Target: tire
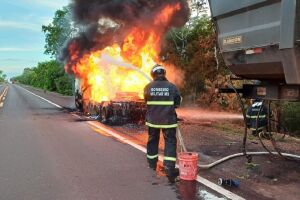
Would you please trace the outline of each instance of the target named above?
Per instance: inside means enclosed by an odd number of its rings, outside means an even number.
[[[106,107],[102,107],[101,110],[101,121],[105,123],[105,121],[106,123],[108,119],[108,115],[107,108]]]

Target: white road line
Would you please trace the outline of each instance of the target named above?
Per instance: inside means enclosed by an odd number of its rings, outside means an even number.
[[[127,139],[111,130],[108,129],[103,126],[100,125],[100,124],[93,122],[86,122],[89,124],[95,127],[100,129],[101,130],[114,137],[125,143],[126,143],[143,152],[146,153],[147,151],[143,146],[136,144],[133,142]]]
[[[63,107],[57,104],[53,103],[53,102],[46,99],[40,96],[35,94],[24,88],[20,86],[19,87],[31,94],[49,103],[50,104],[51,104],[56,107],[62,109]]]
[[[1,109],[4,105],[4,102],[6,95],[8,91],[8,87],[6,87],[3,92],[0,96],[0,101],[2,101],[0,105]]]
[[[197,176],[197,181],[202,184],[209,188],[226,197],[233,200],[245,200],[245,199],[225,189],[206,179],[199,176]],[[147,152],[146,148],[131,141],[122,136],[107,128],[105,126],[95,122],[87,122],[88,124],[97,128],[101,130],[123,142],[128,144],[133,147],[145,153]],[[62,107],[44,98],[29,91],[28,90],[21,87],[19,88],[21,88],[33,95],[55,106],[59,108],[63,108]],[[159,160],[163,161],[163,157],[161,154],[159,157]]]
[[[197,181],[202,184],[211,189],[228,198],[234,200],[245,200],[245,199],[225,189],[206,179],[202,177],[198,176],[197,177]],[[129,140],[100,124],[96,122],[86,122],[89,124],[101,130],[114,137],[123,142],[128,144],[141,151],[145,153],[147,152],[146,148],[133,142]],[[163,157],[161,154],[159,157],[160,162],[161,161],[163,161]]]
[[[243,198],[231,192],[216,184],[202,177],[198,176],[197,177],[197,181],[202,184],[221,194],[230,199],[235,200],[245,200],[245,198]]]
[[[7,89],[7,87],[6,87],[3,92],[0,96],[0,100],[1,100],[3,96],[4,96]]]

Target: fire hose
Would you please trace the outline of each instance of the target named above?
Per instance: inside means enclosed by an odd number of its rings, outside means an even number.
[[[236,153],[238,154],[233,154],[216,161],[210,164],[206,165],[198,165],[199,168],[204,169],[209,169],[214,167],[217,166],[217,165],[234,158],[244,156],[244,153]],[[300,159],[300,156],[298,155],[291,154],[285,153],[281,153],[282,156],[290,158],[299,159]],[[269,155],[269,152],[247,152],[247,155],[252,155],[250,156],[257,155]],[[278,155],[278,153],[276,152],[272,152],[272,154]]]
[[[210,164],[204,165],[197,164],[200,169],[209,169],[214,167],[226,161],[228,161],[234,158],[240,157],[245,155],[244,152],[242,153],[238,153],[227,156],[216,161]],[[177,135],[179,142],[180,150],[183,152],[187,152],[187,149],[184,142],[181,132],[179,127],[177,127]],[[281,153],[281,156],[289,158],[298,159],[300,159],[300,155],[297,155],[285,153]],[[253,156],[257,155],[268,155],[271,153],[269,152],[247,152],[247,155]],[[277,152],[270,152],[275,155],[279,155],[279,153]]]
[[[265,146],[263,142],[260,134],[259,133],[259,138],[263,147],[268,151],[264,152],[247,152],[246,150],[247,134],[248,136],[246,116],[244,108],[244,105],[240,96],[237,91],[233,86],[232,82],[230,80],[230,84],[234,91],[235,91],[239,101],[243,114],[245,126],[245,131],[243,141],[243,152],[230,155],[222,158],[210,164],[204,165],[197,164],[200,169],[210,169],[226,161],[228,161],[234,158],[244,156],[248,159],[248,163],[252,163],[252,156],[267,155],[279,155],[286,158],[296,159],[300,159],[300,155],[291,154],[287,153],[282,153],[276,145],[274,138],[271,137],[273,136],[269,136],[270,139],[276,151],[277,152],[272,152]],[[177,135],[181,152],[187,152],[187,149],[184,142],[180,129],[179,125],[177,128]],[[258,118],[262,109],[262,107],[261,107],[257,117],[256,120],[256,129],[258,129]],[[270,119],[268,123],[270,124]],[[269,107],[270,109],[270,104]]]

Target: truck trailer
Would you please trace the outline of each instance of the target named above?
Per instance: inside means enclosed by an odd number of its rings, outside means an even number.
[[[115,98],[106,101],[96,102],[83,98],[85,97],[84,93],[87,90],[82,90],[80,86],[80,79],[76,79],[75,84],[75,105],[78,110],[85,115],[89,116],[106,124],[113,125],[121,125],[130,123],[139,124],[144,123],[146,112],[146,104],[142,98],[136,93],[132,92],[119,92],[115,94]]]
[[[300,101],[300,0],[209,0],[212,18],[216,28],[218,43],[218,47],[224,59],[226,65],[235,76],[235,78],[247,80],[257,80],[250,84],[244,84],[243,87],[236,90],[243,95],[244,98],[257,98],[271,100],[279,100]],[[232,88],[228,88],[220,91],[230,92]]]

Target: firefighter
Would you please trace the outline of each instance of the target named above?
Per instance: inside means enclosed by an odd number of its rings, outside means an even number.
[[[147,106],[146,120],[146,124],[148,127],[148,134],[149,134],[147,146],[147,158],[149,165],[150,169],[156,170],[158,159],[158,148],[159,144],[160,132],[162,130],[165,142],[164,157],[164,167],[166,174],[170,181],[174,181],[179,173],[177,168],[175,168],[177,152],[176,154],[177,141],[176,137],[177,119],[177,115],[175,109],[179,107],[182,99],[178,90],[175,85],[169,82],[166,78],[166,71],[164,67],[160,65],[155,65],[152,70],[151,74],[153,81],[146,86],[144,90],[144,95]]]
[[[256,100],[252,101],[252,105],[248,108],[246,117],[247,119],[247,126],[250,130],[254,136],[258,136],[260,132],[261,133],[264,132],[267,126],[268,121],[267,119],[268,111],[266,107],[260,99],[254,99]]]

